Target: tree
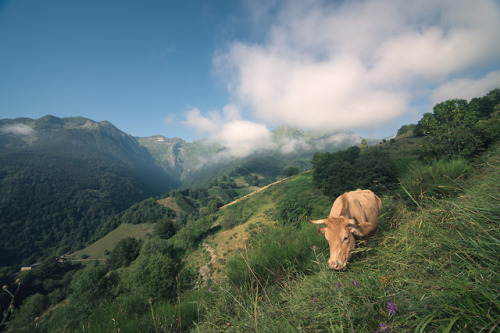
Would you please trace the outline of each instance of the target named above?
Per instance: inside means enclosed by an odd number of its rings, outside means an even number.
[[[286,177],[290,177],[295,175],[299,173],[299,169],[296,167],[292,166],[288,166],[286,169],[285,174],[286,172]]]
[[[407,124],[409,125],[405,125],[401,126],[397,133],[397,136],[399,136],[415,129],[418,126],[415,124]]]
[[[368,148],[368,144],[366,139],[364,137],[361,141],[361,142],[359,146],[360,149],[363,150],[367,148]]]
[[[154,225],[154,234],[158,235],[159,237],[163,239],[167,239],[171,237],[175,234],[175,228],[171,219],[167,218],[164,218],[158,222]]]
[[[315,154],[312,161],[314,167],[313,180],[318,187],[326,194],[334,198],[345,192],[359,189],[370,189],[375,192],[380,194],[381,188],[377,185],[380,183],[389,188],[394,187],[397,179],[395,163],[390,159],[388,154],[377,149],[369,148],[361,152],[360,147],[351,147],[346,150],[333,153]]]
[[[37,316],[38,317],[46,306],[47,301],[47,297],[39,293],[30,296],[24,300],[20,309],[16,312],[8,326],[9,330],[17,332],[32,332],[36,330],[36,324],[38,320]]]
[[[469,107],[467,101],[462,99],[454,99],[434,105],[433,113],[425,113],[419,124],[425,137],[422,149],[424,156],[428,158],[445,158],[450,159],[458,157],[470,157],[482,143],[480,138],[474,131],[475,124],[478,120],[477,110],[473,107]]]
[[[128,237],[119,241],[112,251],[110,252],[108,261],[108,265],[110,269],[116,269],[120,267],[124,267],[129,266],[131,262],[137,258],[139,254],[142,242],[132,237]]]
[[[160,299],[169,299],[176,295],[176,278],[182,266],[181,261],[176,256],[173,250],[165,240],[154,238],[148,242],[142,247],[140,255],[132,264],[125,284],[130,288],[132,292],[142,294],[145,298],[154,297]]]
[[[357,185],[354,165],[356,160],[360,154],[360,147],[353,146],[343,151],[339,151],[335,153],[315,153],[311,162],[314,168],[313,176],[313,180],[318,187],[327,195],[332,197],[336,197],[347,191],[351,190]]]

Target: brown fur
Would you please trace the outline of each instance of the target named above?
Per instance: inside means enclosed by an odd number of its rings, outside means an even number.
[[[328,240],[330,248],[330,258],[328,262],[331,269],[344,270],[355,246],[355,240],[354,236],[364,240],[375,235],[378,230],[379,217],[381,212],[381,199],[370,190],[359,190],[350,192],[346,192],[336,199],[333,205],[328,218],[322,220],[310,221],[315,224],[324,224],[327,226],[317,230]]]

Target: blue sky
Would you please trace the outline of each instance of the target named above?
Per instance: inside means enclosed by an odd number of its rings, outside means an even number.
[[[196,0],[168,1],[45,0],[41,1],[0,1],[0,118],[28,117],[37,118],[50,114],[61,117],[82,116],[98,121],[108,120],[120,129],[135,136],[163,135],[167,137],[180,137],[188,141],[203,137],[227,145],[231,143],[261,145],[273,128],[282,124],[323,131],[352,129],[363,136],[380,138],[394,134],[401,125],[415,122],[437,102],[452,98],[481,96],[500,85],[500,3],[496,0],[428,0],[274,1]]]

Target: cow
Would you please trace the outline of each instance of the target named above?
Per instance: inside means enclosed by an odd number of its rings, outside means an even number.
[[[359,190],[344,193],[338,197],[334,202],[328,218],[319,220],[312,220],[306,216],[309,221],[314,224],[323,224],[327,226],[317,230],[319,233],[325,236],[329,243],[330,251],[330,256],[328,263],[331,269],[340,270],[344,270],[349,259],[356,244],[354,236],[363,240],[373,236],[377,233],[379,225],[379,218],[381,211],[381,199],[370,190]]]

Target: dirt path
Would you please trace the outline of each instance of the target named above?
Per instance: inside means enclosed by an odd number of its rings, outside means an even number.
[[[234,200],[234,201],[223,206],[219,209],[223,209],[227,207],[245,199],[253,195],[270,187],[286,180],[292,177],[288,177],[283,179],[282,179],[270,184],[256,190],[238,199]]]
[[[216,259],[215,250],[206,243],[202,244],[210,254],[211,260],[199,269],[199,274],[202,278],[203,281],[202,286],[206,286],[208,277],[208,273],[210,272],[211,266],[215,265]]]

